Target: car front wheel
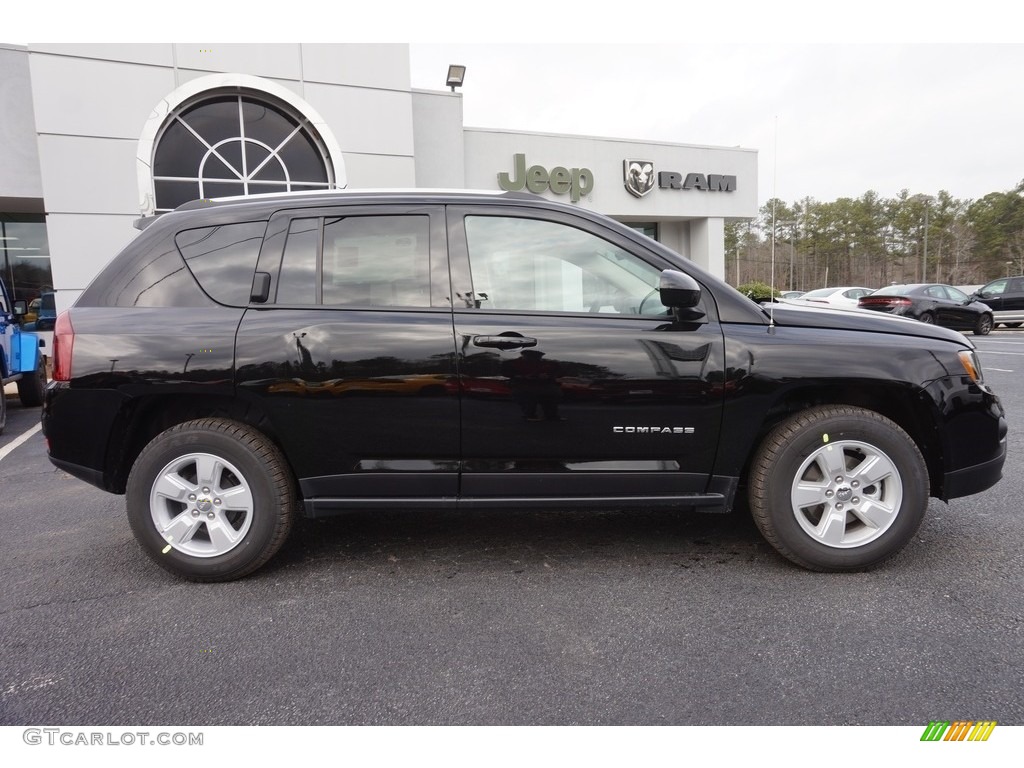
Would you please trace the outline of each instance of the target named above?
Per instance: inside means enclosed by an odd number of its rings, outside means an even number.
[[[760,445],[751,468],[748,497],[753,518],[766,540],[788,559],[811,570],[830,571],[862,570],[879,564],[901,550],[921,525],[928,503],[928,476],[925,462],[915,442],[897,424],[875,412],[848,406],[821,406],[804,411],[779,424]]]
[[[278,551],[290,531],[297,503],[292,475],[280,450],[262,434],[239,422],[212,418],[186,422],[162,432],[145,447],[131,469],[126,492],[129,523],[142,548],[162,567],[182,577],[197,581],[225,581],[240,578],[260,568]]]
[[[975,323],[974,334],[977,335],[988,335],[992,330],[994,325],[992,316],[987,314],[982,314]]]

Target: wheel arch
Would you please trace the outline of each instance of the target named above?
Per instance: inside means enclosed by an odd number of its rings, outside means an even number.
[[[123,440],[110,440],[104,463],[107,489],[123,495],[133,465],[147,444],[160,433],[180,424],[202,418],[224,418],[242,423],[259,431],[280,449],[281,444],[264,412],[253,404],[244,403],[235,398],[225,395],[191,394],[192,395],[146,396],[130,399],[120,410],[111,428],[111,435],[124,434]],[[289,469],[295,479],[294,468],[289,464]]]
[[[857,407],[876,412],[897,424],[913,439],[925,460],[929,476],[930,495],[941,496],[944,472],[943,449],[935,426],[938,420],[934,405],[925,393],[906,384],[856,381],[842,384],[807,386],[789,390],[780,396],[767,411],[748,453],[741,476],[747,479],[753,454],[774,428],[780,423],[795,414],[813,407],[825,405],[843,405]]]

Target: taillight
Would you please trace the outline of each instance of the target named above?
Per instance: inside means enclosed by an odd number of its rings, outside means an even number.
[[[53,340],[54,351],[53,374],[53,381],[71,381],[71,366],[74,337],[74,330],[70,318],[69,311],[65,311],[60,314],[55,322]]]
[[[910,299],[903,297],[875,297],[869,296],[858,299],[858,306],[863,307],[879,306],[890,307],[908,307],[913,303]]]

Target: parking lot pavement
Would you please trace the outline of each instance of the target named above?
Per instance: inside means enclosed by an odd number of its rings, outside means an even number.
[[[1024,334],[996,334],[976,340],[989,379],[1011,415],[1010,451],[1002,483],[984,494],[944,504],[934,499],[918,536],[899,557],[873,572],[839,575],[809,573],[786,563],[765,545],[745,514],[700,516],[653,512],[362,513],[301,523],[279,558],[251,578],[230,584],[192,584],[175,579],[146,558],[128,531],[122,497],[107,495],[51,467],[38,431],[0,460],[0,648],[0,724],[182,725],[281,724],[686,724],[924,725],[934,719],[996,719],[1001,725],[1024,724],[1024,607],[1023,432],[1017,422],[1024,406]],[[39,409],[23,409],[13,398],[0,449],[38,423]]]

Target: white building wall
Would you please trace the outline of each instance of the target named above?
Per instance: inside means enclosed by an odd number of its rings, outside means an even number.
[[[414,150],[416,174],[416,186],[436,188],[466,188],[466,181],[462,94],[456,93],[413,91]]]
[[[16,159],[36,168],[34,189],[30,170],[20,175],[28,182],[19,194],[45,197],[53,274],[59,308],[68,307],[103,265],[138,233],[131,225],[141,212],[136,155],[142,130],[160,102],[184,83],[216,73],[241,73],[260,77],[289,89],[320,113],[337,138],[349,187],[416,186],[413,103],[407,45],[279,44],[50,44],[29,46],[28,52],[11,51],[26,58],[30,79],[21,79],[22,92],[10,95],[20,106],[32,102],[36,140],[22,143],[38,150],[38,157]],[[6,186],[19,176],[16,168],[0,165],[0,177]],[[10,152],[0,163],[15,163]],[[5,73],[9,62],[0,60]]]
[[[14,210],[25,211],[26,207],[32,207],[34,211],[42,212],[41,201],[43,194],[36,137],[36,130],[31,107],[32,97],[27,49],[12,47],[0,46],[0,155],[0,200],[10,200],[8,204],[0,206],[0,210]],[[28,206],[28,200],[40,200],[38,207]]]

